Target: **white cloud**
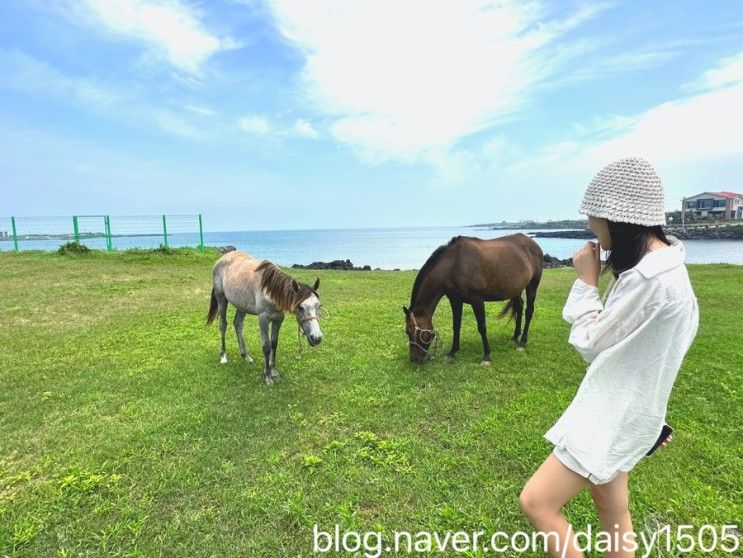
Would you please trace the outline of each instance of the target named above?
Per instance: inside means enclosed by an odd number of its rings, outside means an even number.
[[[433,187],[456,187],[478,192],[485,205],[490,198],[500,207],[515,207],[513,218],[555,218],[582,217],[577,212],[579,201],[592,177],[609,162],[628,156],[642,156],[655,166],[663,180],[667,210],[677,210],[682,196],[709,190],[738,190],[743,166],[743,144],[740,140],[740,131],[743,127],[743,78],[734,79],[732,66],[737,62],[734,57],[723,60],[714,69],[727,77],[716,82],[720,86],[656,105],[638,114],[628,115],[612,114],[574,125],[572,131],[556,142],[537,148],[521,145],[501,136],[493,138],[476,151],[455,150],[435,161],[433,175],[428,184]],[[538,198],[539,203],[525,201]]]
[[[214,116],[217,114],[215,110],[205,106],[189,104],[185,104],[184,108],[196,114],[203,116]]]
[[[271,133],[271,127],[265,117],[258,115],[251,115],[239,119],[239,126],[245,131],[252,134],[267,135]]]
[[[636,153],[652,160],[690,164],[700,161],[710,161],[743,154],[743,144],[740,140],[743,122],[743,72],[743,54],[721,60],[716,67],[706,72],[695,82],[702,92],[660,104],[638,115],[629,118],[615,117],[616,127],[614,136],[586,148],[586,154],[598,159],[611,159],[627,153]]]
[[[121,36],[141,41],[147,44],[152,51],[165,58],[174,66],[187,73],[198,74],[204,62],[218,51],[235,47],[233,39],[217,37],[205,28],[195,10],[177,0],[86,0],[84,4],[86,17],[91,23],[109,30]]]
[[[318,133],[309,121],[302,119],[298,119],[294,125],[294,130],[297,135],[315,139],[319,137]]]
[[[66,95],[76,100],[87,107],[94,106],[100,108],[108,108],[123,97],[120,93],[89,78],[68,76],[63,74],[46,64],[20,51],[7,51],[0,49],[0,73],[3,77],[0,86],[25,91],[36,94],[48,94],[53,93]]]
[[[664,182],[667,210],[678,209],[681,196],[708,190],[736,190],[743,167],[743,144],[740,140],[743,123],[743,76],[737,73],[738,58],[723,59],[715,69],[704,73],[696,83],[707,84],[705,90],[679,99],[662,103],[639,114],[630,116],[612,115],[580,127],[576,136],[542,148],[533,154],[526,155],[509,145],[509,152],[501,159],[510,162],[496,170],[495,165],[488,165],[482,174],[473,181],[488,175],[505,177],[503,184],[511,188],[529,188],[548,179],[553,191],[560,192],[565,199],[579,199],[592,176],[610,162],[628,156],[643,156],[655,166]],[[718,87],[708,89],[714,83]]]
[[[705,72],[698,80],[691,84],[684,86],[689,89],[712,89],[743,82],[743,52],[721,60],[718,66]]]
[[[298,137],[316,139],[319,137],[319,133],[307,119],[297,119],[291,127],[289,124],[271,122],[266,116],[255,114],[239,118],[238,125],[246,132],[250,134],[277,137]]]
[[[555,88],[622,74],[633,71],[650,69],[659,67],[680,54],[679,50],[667,50],[655,50],[633,51],[607,57],[598,57],[593,60],[588,59],[583,62],[580,67],[574,68],[569,72],[562,73],[559,77],[550,81],[550,87]],[[600,46],[593,41],[588,41],[584,43],[577,43],[567,54],[567,59],[577,54],[588,54],[592,48]]]
[[[161,129],[178,136],[191,139],[204,139],[206,134],[183,118],[167,110],[155,110],[136,104],[119,92],[103,86],[89,78],[75,77],[63,74],[44,63],[19,51],[5,51],[0,48],[0,74],[7,78],[0,82],[0,87],[18,90],[37,95],[43,95],[74,102],[86,110],[93,110],[108,117],[125,119],[130,123],[134,121],[149,122],[153,119]],[[204,107],[186,106],[191,111],[206,115],[215,114]]]
[[[163,111],[155,114],[155,119],[162,129],[175,135],[189,139],[203,139],[204,135],[201,130],[186,121],[182,118],[170,112]]]
[[[660,104],[637,117],[634,126],[615,137],[588,148],[586,152],[596,158],[610,159],[625,153],[636,153],[657,161],[676,161],[688,163],[697,160],[710,160],[734,154],[743,154],[743,145],[740,140],[743,127],[743,81],[734,86]]]
[[[495,4],[477,0],[451,2],[405,1],[350,2],[329,0],[310,2],[275,0],[270,3],[278,28],[284,37],[304,53],[306,62],[302,77],[304,93],[317,108],[336,117],[330,130],[337,139],[350,145],[368,162],[378,162],[391,158],[409,161],[437,159],[461,138],[490,126],[522,108],[534,85],[555,72],[558,65],[543,49],[606,6],[590,4],[561,20],[547,20],[543,7],[534,2],[507,2]],[[570,48],[564,48],[562,56],[570,56]]]

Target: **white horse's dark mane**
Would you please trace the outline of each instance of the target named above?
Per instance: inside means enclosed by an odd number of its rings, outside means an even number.
[[[270,261],[265,260],[256,268],[256,272],[262,271],[261,287],[281,311],[288,312],[293,312],[299,304],[310,296],[317,293],[308,285],[296,282],[292,277]],[[299,290],[294,287],[298,284]]]

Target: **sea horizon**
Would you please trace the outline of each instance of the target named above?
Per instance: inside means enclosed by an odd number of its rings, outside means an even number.
[[[419,269],[433,250],[458,235],[494,238],[520,232],[526,234],[530,229],[493,229],[469,225],[462,226],[332,228],[311,229],[204,231],[204,244],[212,247],[233,246],[258,258],[268,259],[282,266],[307,265],[316,262],[329,262],[335,260],[349,260],[357,267],[368,265],[372,268],[387,269]],[[687,252],[685,263],[720,263],[743,264],[743,251],[739,240],[682,240]],[[545,254],[562,259],[568,258],[588,240],[584,239],[549,238],[534,238]],[[130,248],[156,248],[164,241],[160,235],[145,236],[113,236],[114,250],[124,250]],[[21,240],[21,250],[56,250],[63,241],[57,239]],[[199,233],[175,233],[168,235],[168,245],[172,247],[199,245]],[[105,238],[87,238],[82,241],[90,248],[105,249]],[[13,250],[12,242],[0,242],[0,250]],[[539,233],[566,229],[538,229]]]

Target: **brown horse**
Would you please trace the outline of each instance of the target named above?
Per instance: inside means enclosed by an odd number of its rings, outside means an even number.
[[[421,363],[427,359],[432,343],[438,343],[437,333],[432,324],[432,317],[441,298],[445,295],[450,301],[453,317],[453,340],[451,349],[446,358],[451,361],[460,348],[460,334],[463,303],[470,304],[474,311],[484,348],[483,365],[491,364],[490,346],[487,337],[484,302],[489,301],[509,300],[496,318],[500,319],[509,313],[517,319],[512,340],[517,342],[517,350],[525,350],[529,326],[533,314],[535,297],[541,279],[543,255],[542,248],[526,234],[519,233],[488,240],[473,237],[457,236],[435,250],[420,270],[413,285],[410,308],[403,306],[411,361]],[[526,319],[522,335],[521,329],[523,304],[521,292],[526,290]]]

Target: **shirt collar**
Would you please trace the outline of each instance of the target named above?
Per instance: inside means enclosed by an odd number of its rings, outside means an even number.
[[[686,252],[684,246],[678,238],[672,235],[666,235],[667,239],[671,242],[671,245],[651,251],[645,254],[635,267],[639,271],[647,278],[651,277],[657,274],[683,264]]]

